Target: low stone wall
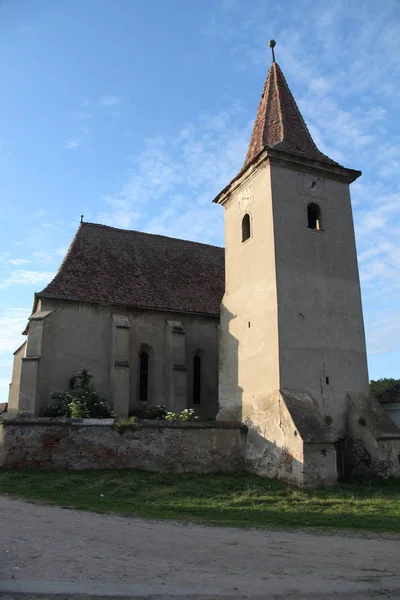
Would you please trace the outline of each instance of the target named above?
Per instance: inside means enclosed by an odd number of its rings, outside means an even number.
[[[160,421],[145,421],[130,427],[121,434],[114,429],[112,420],[92,420],[37,418],[35,419],[14,419],[5,421],[0,428],[0,468],[69,469],[73,470],[92,469],[114,469],[118,468],[141,469],[150,471],[182,473],[186,472],[207,473],[245,470],[244,462],[246,439],[246,428],[238,423],[199,423],[195,422],[181,423],[167,423]]]

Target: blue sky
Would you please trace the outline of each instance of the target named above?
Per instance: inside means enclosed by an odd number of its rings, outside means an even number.
[[[31,312],[34,291],[40,291],[57,270],[83,214],[86,220],[223,245],[223,210],[210,202],[238,171],[243,162],[263,84],[270,61],[269,38],[277,39],[276,56],[319,149],[346,166],[362,170],[364,175],[352,186],[352,193],[371,378],[400,375],[400,307],[399,298],[400,244],[400,122],[400,4],[398,0],[360,1],[285,0],[279,3],[266,0],[34,0],[0,0],[0,199],[2,212],[0,244],[0,400],[6,399],[11,374],[12,352],[24,341],[21,333]]]

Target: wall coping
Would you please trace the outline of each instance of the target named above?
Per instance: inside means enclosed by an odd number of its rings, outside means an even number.
[[[15,425],[22,426],[53,426],[64,427],[68,426],[79,427],[112,427],[115,421],[114,419],[86,419],[68,418],[38,417],[17,417],[2,420],[0,424],[6,427]],[[147,428],[168,429],[235,429],[247,431],[247,426],[241,422],[227,421],[207,421],[169,422],[162,420],[149,420],[145,419],[128,425],[130,430]]]

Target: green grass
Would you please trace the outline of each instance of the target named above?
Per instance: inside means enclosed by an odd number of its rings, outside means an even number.
[[[217,525],[247,527],[307,527],[340,528],[380,532],[387,531],[400,533],[400,479],[377,482],[342,483],[330,488],[314,490],[302,490],[287,484],[247,474],[186,475],[159,474],[137,471],[47,471],[0,471],[0,492],[27,499],[36,500],[61,506],[107,513],[166,519]]]

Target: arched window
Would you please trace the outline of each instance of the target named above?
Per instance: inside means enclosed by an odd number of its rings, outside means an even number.
[[[242,220],[242,242],[243,242],[250,238],[251,232],[250,216],[249,214],[245,214]]]
[[[141,350],[139,357],[139,401],[146,402],[148,401],[149,365],[149,354],[146,350]]]
[[[308,228],[315,230],[322,230],[321,215],[321,211],[319,206],[315,203],[311,203],[307,205]]]
[[[196,355],[193,360],[193,404],[201,404],[201,360],[200,356]]]

